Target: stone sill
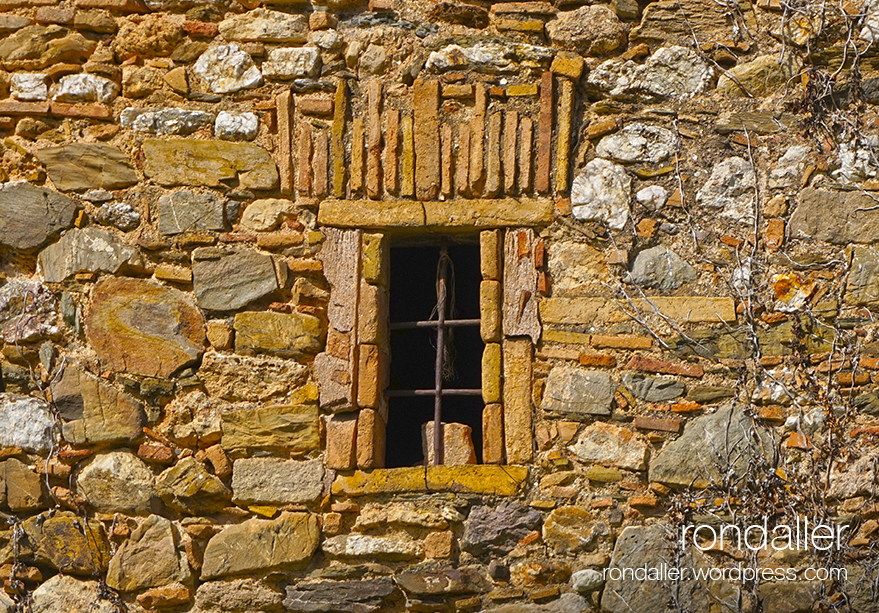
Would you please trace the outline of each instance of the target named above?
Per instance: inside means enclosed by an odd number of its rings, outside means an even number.
[[[332,486],[332,494],[355,496],[361,495],[416,492],[447,492],[510,496],[516,495],[527,478],[528,470],[525,466],[469,465],[465,466],[440,466],[375,469],[368,471],[356,471],[352,474],[337,476]]]
[[[524,197],[518,199],[510,198],[488,199],[455,199],[443,201],[381,200],[324,200],[319,207],[318,224],[346,228],[383,229],[405,228],[414,229],[431,228],[439,231],[472,228],[492,228],[549,225],[553,220],[554,204],[551,199],[541,198],[537,199]]]

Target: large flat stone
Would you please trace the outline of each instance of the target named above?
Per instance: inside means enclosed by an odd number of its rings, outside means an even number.
[[[143,144],[145,159],[144,171],[147,177],[163,186],[194,185],[213,187],[225,187],[236,186],[243,189],[268,190],[276,188],[279,180],[277,169],[270,153],[254,144],[213,140],[178,139],[170,140],[146,139]]]
[[[234,461],[232,479],[233,501],[240,506],[255,505],[273,505],[294,504],[312,502],[318,498],[323,490],[324,465],[318,460],[305,461],[285,460],[278,458],[246,458]]]
[[[110,562],[107,575],[107,584],[114,589],[127,592],[162,586],[171,583],[188,580],[191,572],[185,556],[181,556],[177,550],[179,535],[170,521],[157,515],[151,515],[132,531],[131,535],[120,547]]]
[[[845,287],[845,303],[851,305],[870,305],[874,307],[879,303],[879,253],[873,249],[855,246],[853,250],[851,264]]]
[[[380,611],[383,605],[399,596],[399,592],[391,578],[380,577],[373,579],[350,581],[335,581],[312,583],[303,583],[287,587],[284,605],[288,610],[300,613],[328,613],[332,611],[348,613],[374,613]]]
[[[568,448],[583,461],[609,465],[629,470],[639,471],[646,469],[649,450],[647,442],[634,431],[601,422],[595,422],[583,430],[576,442]]]
[[[332,494],[353,496],[386,493],[417,492],[451,492],[509,496],[517,494],[527,478],[529,470],[523,466],[513,466],[469,465],[467,466],[436,466],[405,468],[379,469],[368,471],[356,471],[350,475],[338,475],[332,486]]]
[[[209,310],[223,311],[239,309],[256,300],[268,296],[279,289],[279,286],[272,257],[252,251],[227,252],[199,250],[196,254],[197,258],[193,265],[193,289],[200,307]]]
[[[478,227],[483,228],[498,227],[548,225],[552,220],[554,205],[550,199],[507,198],[503,199],[456,199],[423,203],[399,200],[395,201],[360,200],[356,201],[326,200],[321,203],[318,218],[319,223],[323,225],[350,228],[409,228]]]
[[[855,191],[836,191],[807,188],[800,192],[797,206],[794,210],[789,223],[789,233],[792,238],[807,238],[839,244],[862,243],[870,244],[879,241],[879,210],[875,209],[875,194]]]
[[[647,299],[634,297],[632,304],[645,318],[652,316],[654,307],[667,318],[679,323],[711,323],[734,322],[736,318],[735,301],[730,297],[672,296],[654,296]],[[541,319],[544,324],[590,324],[595,321],[605,321],[610,324],[631,321],[631,317],[612,300],[602,297],[578,297],[576,298],[544,298],[539,304]]]
[[[63,191],[83,191],[91,189],[103,189],[112,190],[128,187],[138,182],[138,177],[126,154],[121,150],[113,146],[100,143],[74,143],[58,147],[51,147],[38,150],[36,155],[40,162],[46,167],[49,177],[57,188]]]
[[[182,190],[161,196],[157,203],[159,222],[159,233],[166,235],[174,235],[189,231],[207,230],[212,231],[222,231],[225,227],[224,208],[224,201],[211,192],[203,193]]]
[[[58,283],[80,272],[105,272],[114,274],[126,269],[136,269],[141,267],[142,259],[137,249],[119,242],[111,232],[97,228],[90,227],[83,229],[73,229],[68,232],[57,242],[49,246],[40,253],[39,259],[43,280],[48,283]]]
[[[702,488],[714,484],[724,483],[732,475],[738,482],[755,462],[761,471],[772,468],[778,460],[771,434],[746,413],[743,407],[728,402],[713,413],[701,416],[688,423],[678,439],[667,444],[650,462],[649,480],[676,486],[692,486]]]
[[[260,571],[265,571],[306,562],[316,550],[320,533],[319,523],[316,516],[308,513],[285,513],[274,520],[250,519],[240,524],[229,526],[211,539],[206,547],[201,575],[202,579]]]
[[[33,249],[43,245],[66,229],[72,226],[78,205],[76,201],[50,189],[35,186],[25,183],[6,183],[0,187],[0,244],[17,249]]]
[[[88,39],[81,34],[56,25],[43,26],[37,25],[29,25],[9,36],[0,43],[0,60],[6,70],[38,70],[59,63],[72,62],[77,63],[84,62],[96,48],[97,43]]]
[[[235,15],[220,22],[219,30],[225,39],[231,41],[252,41],[282,43],[286,42],[297,43],[303,43],[307,41],[308,27],[308,20],[306,16],[259,8],[241,15]]]
[[[92,576],[106,571],[110,558],[109,544],[102,524],[94,519],[89,520],[70,512],[62,511],[34,516],[24,521],[21,526],[26,536],[26,549],[25,556],[67,574]]]
[[[156,479],[156,492],[168,507],[182,514],[201,515],[214,513],[229,505],[232,494],[219,478],[208,472],[204,464],[191,457],[182,459],[175,465],[167,469]]]
[[[118,609],[115,603],[99,595],[99,583],[95,581],[80,580],[68,575],[58,574],[41,584],[31,594],[30,610],[34,613],[107,613],[116,613]],[[0,607],[0,612],[11,613],[15,608],[9,608],[8,612]]]
[[[266,311],[250,311],[236,314],[234,322],[236,352],[248,355],[265,354],[280,357],[302,357],[309,354],[316,354],[323,346],[324,333],[320,320],[314,316],[296,312],[288,314]]]
[[[391,536],[377,536],[353,534],[336,536],[325,540],[322,545],[323,552],[332,558],[353,558],[401,560],[412,559],[420,557],[423,550],[421,544],[407,535]]]
[[[231,401],[264,401],[286,398],[292,395],[298,395],[308,374],[308,368],[294,361],[269,357],[252,357],[210,352],[204,356],[198,375],[211,396]]]
[[[193,363],[201,357],[206,341],[203,316],[187,295],[182,292],[150,281],[121,278],[104,278],[92,289],[92,304],[86,323],[86,334],[99,359],[110,369],[166,378],[179,369]]]
[[[222,446],[227,449],[282,449],[299,455],[320,448],[318,408],[316,404],[303,404],[301,405],[284,405],[262,406],[251,409],[237,409],[228,411],[223,414],[223,433]]]
[[[486,505],[475,506],[471,511],[464,525],[464,532],[461,544],[462,549],[474,555],[480,556],[485,554],[506,555],[528,534],[540,526],[541,515],[535,510],[513,501],[504,501],[499,504],[490,506]]]
[[[617,386],[609,374],[598,371],[588,371],[580,368],[568,366],[556,366],[551,370],[547,380],[540,408],[547,411],[578,414],[607,415],[611,414],[611,406]]]
[[[129,451],[113,451],[95,456],[76,476],[76,491],[83,496],[94,510],[104,513],[120,513],[145,515],[153,511],[157,500],[153,474],[144,462]]]
[[[0,393],[0,447],[17,447],[38,453],[47,451],[56,443],[58,438],[53,417],[48,404],[44,400],[12,393]]]

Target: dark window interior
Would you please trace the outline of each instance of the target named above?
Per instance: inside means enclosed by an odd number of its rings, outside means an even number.
[[[440,251],[439,246],[401,246],[391,248],[390,322],[436,320],[436,277]],[[392,330],[390,334],[391,356],[390,390],[433,389],[436,354],[436,329]],[[434,397],[390,397],[386,452],[386,467],[412,466],[423,464],[421,429],[423,423],[433,421]],[[477,244],[455,244],[448,247],[451,262],[448,287],[450,308],[446,313],[446,319],[475,319],[479,317],[479,249]],[[481,358],[484,347],[478,325],[452,328],[451,337],[451,371],[444,377],[443,388],[481,388]],[[473,431],[472,437],[477,457],[481,458],[482,446],[481,416],[484,405],[481,396],[444,396],[442,400],[442,420],[447,423],[455,422],[469,425]]]

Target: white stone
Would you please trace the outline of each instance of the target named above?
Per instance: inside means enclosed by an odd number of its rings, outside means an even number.
[[[291,14],[262,8],[258,8],[241,15],[236,15],[222,21],[218,26],[220,33],[226,40],[286,43],[303,43],[307,40],[308,21],[306,16],[299,14]]]
[[[839,168],[830,173],[840,183],[847,185],[864,181],[876,177],[879,172],[877,156],[870,148],[861,147],[845,142],[840,143],[838,156]]]
[[[686,99],[703,92],[710,86],[713,76],[713,70],[692,49],[678,46],[659,48],[642,66],[630,60],[610,59],[600,64],[592,71],[587,79],[588,83],[605,91],[613,98],[661,98]]]
[[[594,159],[574,176],[571,192],[572,213],[579,220],[596,220],[604,222],[613,229],[622,229],[628,221],[631,179],[623,167],[603,159]]]
[[[120,115],[120,122],[123,127],[153,134],[164,134],[187,135],[192,133],[211,124],[214,120],[213,114],[201,111],[175,108],[147,109],[128,107]]]
[[[80,471],[76,478],[77,493],[85,497],[95,511],[105,513],[124,513],[138,515],[146,515],[152,511],[152,502],[155,495],[154,476],[145,463],[129,451],[116,451],[98,455]]]
[[[17,73],[12,75],[11,84],[11,90],[12,94],[17,100],[26,101],[45,101],[48,97],[47,75],[42,73]]]
[[[863,16],[861,23],[860,39],[872,43],[879,42],[879,0],[866,0],[860,12]]]
[[[39,452],[47,451],[58,441],[58,435],[53,417],[46,402],[40,399],[11,393],[0,393],[0,447],[19,447],[28,451]]]
[[[325,50],[330,51],[338,49],[342,46],[343,40],[337,31],[329,29],[327,30],[321,30],[312,33],[311,38],[312,43],[318,47]]]
[[[553,50],[546,47],[520,43],[503,44],[495,42],[478,42],[471,46],[463,47],[454,43],[429,54],[425,67],[430,70],[439,71],[469,67],[478,71],[494,73],[515,70],[520,67],[539,67],[544,63],[551,60],[554,54]]]
[[[262,65],[263,73],[267,78],[282,79],[293,79],[313,77],[318,76],[321,64],[319,50],[315,47],[273,48],[269,53],[268,59]]]
[[[241,218],[240,225],[241,229],[250,231],[263,232],[274,230],[284,219],[295,217],[298,207],[294,201],[279,199],[261,199],[254,201],[247,206]]]
[[[756,178],[753,168],[749,162],[738,156],[728,158],[715,166],[708,180],[699,191],[696,196],[697,203],[706,207],[722,209],[721,216],[739,221],[743,223],[752,223],[755,215],[755,200]]]
[[[119,92],[119,86],[114,82],[102,76],[91,74],[75,74],[61,77],[53,96],[53,100],[72,103],[81,102],[93,102],[108,103],[112,102]]]
[[[322,548],[325,553],[333,557],[366,557],[415,558],[421,556],[422,552],[421,544],[407,536],[392,537],[388,536],[372,536],[353,534],[348,536],[343,535],[329,538],[324,541]]]
[[[585,569],[574,573],[571,577],[573,589],[582,594],[587,594],[596,590],[600,589],[604,582],[602,573],[593,569]]]
[[[231,93],[247,88],[258,87],[262,81],[262,76],[259,70],[255,65],[250,55],[240,49],[237,44],[213,46],[200,56],[193,66],[193,72],[195,76],[205,81],[212,92],[220,94]]]
[[[221,111],[217,116],[214,125],[214,132],[216,137],[227,140],[251,140],[256,137],[258,130],[259,122],[256,113],[247,112],[239,113],[235,112]]]
[[[784,154],[779,159],[776,164],[774,169],[770,172],[769,185],[771,188],[794,187],[798,187],[805,167],[806,160],[811,150],[809,147],[801,145],[795,145],[788,148]]]
[[[653,210],[658,210],[667,202],[668,196],[667,190],[661,186],[657,185],[652,185],[641,189],[635,195],[637,201],[641,204]]]
[[[678,146],[677,139],[672,132],[662,127],[640,123],[633,123],[618,132],[603,137],[596,147],[596,154],[600,157],[607,158],[626,163],[642,162],[647,163],[656,163],[667,159],[676,151]]]
[[[32,613],[114,613],[119,610],[114,603],[99,597],[98,581],[83,581],[63,574],[59,574],[52,577],[38,587],[31,595],[31,601],[28,610]],[[0,612],[4,603],[0,600]]]

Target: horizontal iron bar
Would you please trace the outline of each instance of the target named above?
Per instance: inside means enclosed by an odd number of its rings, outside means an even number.
[[[415,390],[386,390],[385,393],[388,397],[416,397],[425,396],[432,397],[436,395],[436,390],[432,389],[419,389]],[[441,396],[482,396],[482,389],[443,389],[439,392]]]
[[[435,320],[427,320],[423,321],[394,322],[389,324],[389,330],[396,330],[422,328],[434,328],[438,326],[439,322]],[[475,326],[480,324],[480,319],[447,319],[442,324],[447,327],[468,326]]]

